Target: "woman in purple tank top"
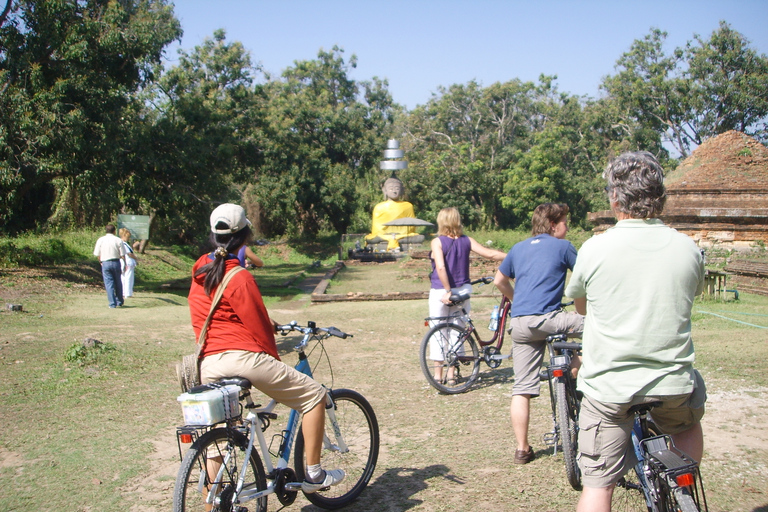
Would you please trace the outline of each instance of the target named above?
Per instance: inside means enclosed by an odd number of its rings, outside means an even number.
[[[506,255],[504,252],[485,247],[463,233],[460,214],[456,208],[443,208],[437,215],[438,235],[432,242],[430,256],[432,261],[431,288],[429,298],[429,317],[447,317],[461,309],[457,306],[448,306],[452,292],[467,295],[471,294],[469,271],[470,251],[495,261],[502,261]],[[443,382],[442,351],[438,341],[433,338],[430,347],[430,359],[434,361],[434,375],[436,381]],[[449,384],[454,384],[453,368],[449,368],[446,378]],[[462,306],[470,313],[470,301],[466,300]],[[454,322],[461,323],[458,317]]]

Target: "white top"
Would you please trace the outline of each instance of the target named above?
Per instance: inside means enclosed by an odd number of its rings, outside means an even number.
[[[635,396],[673,395],[689,393],[693,390],[694,347],[691,337],[691,313],[694,297],[702,292],[704,281],[704,265],[702,253],[690,238],[665,225],[658,219],[630,219],[619,221],[616,226],[586,241],[580,249],[565,295],[572,298],[587,297],[587,309],[583,338],[583,364],[578,375],[578,389],[596,400],[613,403],[627,403]]]
[[[125,251],[123,247],[123,242],[120,238],[113,234],[108,233],[97,240],[93,254],[98,257],[100,262],[111,260],[121,259],[125,255]]]

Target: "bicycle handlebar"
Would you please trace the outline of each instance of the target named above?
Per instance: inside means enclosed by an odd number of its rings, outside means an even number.
[[[470,282],[471,285],[480,284],[480,283],[485,284],[489,284],[493,282],[493,277],[489,277],[487,276]]]
[[[292,331],[298,331],[305,335],[315,335],[319,333],[326,333],[330,336],[338,337],[344,339],[348,337],[354,337],[354,335],[343,332],[337,328],[332,326],[327,328],[319,327],[316,326],[315,322],[311,321],[308,322],[306,327],[299,325],[296,321],[292,321],[288,324],[282,325],[277,325],[274,329],[282,335],[286,335]]]

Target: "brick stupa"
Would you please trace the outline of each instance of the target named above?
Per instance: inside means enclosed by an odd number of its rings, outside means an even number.
[[[753,246],[757,241],[768,245],[768,149],[755,139],[737,131],[728,131],[716,137],[708,139],[665,178],[668,198],[661,219],[670,226],[689,235],[702,247],[719,246],[729,248],[744,248]],[[613,213],[608,210],[590,213],[588,218],[595,225],[594,232],[601,232],[615,223]]]

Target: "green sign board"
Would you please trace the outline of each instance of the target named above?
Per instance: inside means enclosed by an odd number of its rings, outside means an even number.
[[[149,216],[144,215],[140,215],[118,214],[118,229],[125,227],[131,232],[131,238],[138,240],[149,239]]]

